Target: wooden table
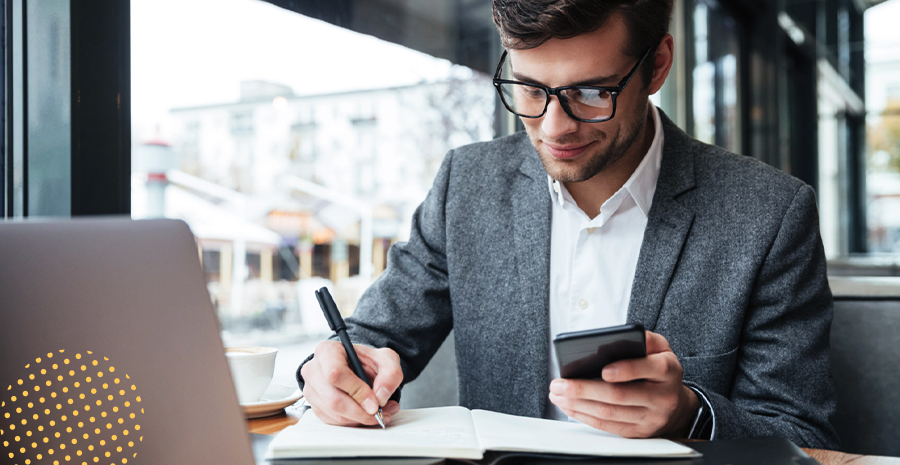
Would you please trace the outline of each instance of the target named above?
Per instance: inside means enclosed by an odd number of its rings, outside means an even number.
[[[842,465],[846,464],[859,465],[900,465],[900,458],[858,455],[826,450],[803,448],[804,451],[823,465]],[[248,420],[248,428],[250,433],[272,435],[291,425],[295,424],[299,419],[294,412],[290,412],[263,418]]]

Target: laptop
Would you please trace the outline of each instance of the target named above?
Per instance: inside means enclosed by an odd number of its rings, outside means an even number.
[[[198,464],[254,464],[251,446],[223,350],[217,318],[208,293],[194,237],[186,224],[176,220],[81,219],[60,221],[0,222],[0,459],[3,463]]]

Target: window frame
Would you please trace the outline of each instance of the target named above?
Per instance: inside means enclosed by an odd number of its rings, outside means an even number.
[[[131,182],[130,1],[98,2],[87,0],[69,0],[70,46],[71,67],[70,72],[71,144],[69,177],[71,181],[70,205],[65,206],[71,216],[130,215]],[[33,0],[0,0],[0,22],[3,26],[2,43],[4,52],[2,66],[3,91],[1,99],[3,111],[0,138],[3,142],[3,149],[0,153],[0,212],[3,218],[25,218],[33,215],[29,206],[29,182],[40,173],[29,172],[28,129],[28,67],[27,58],[29,34],[27,23],[28,8],[40,5]],[[22,191],[17,194],[14,180],[19,175],[22,179]],[[15,61],[20,54],[22,62]]]

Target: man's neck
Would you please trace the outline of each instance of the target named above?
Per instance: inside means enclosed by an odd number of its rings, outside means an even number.
[[[565,183],[566,188],[572,196],[578,206],[592,219],[600,214],[602,205],[620,189],[628,180],[640,164],[652,144],[655,134],[655,125],[652,110],[647,112],[647,116],[640,134],[624,156],[619,160],[593,177],[585,181],[576,183]]]

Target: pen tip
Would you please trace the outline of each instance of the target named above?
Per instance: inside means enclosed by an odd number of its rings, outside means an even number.
[[[383,418],[383,413],[382,408],[379,407],[378,411],[375,416],[380,426],[384,429],[386,428],[385,425]]]

